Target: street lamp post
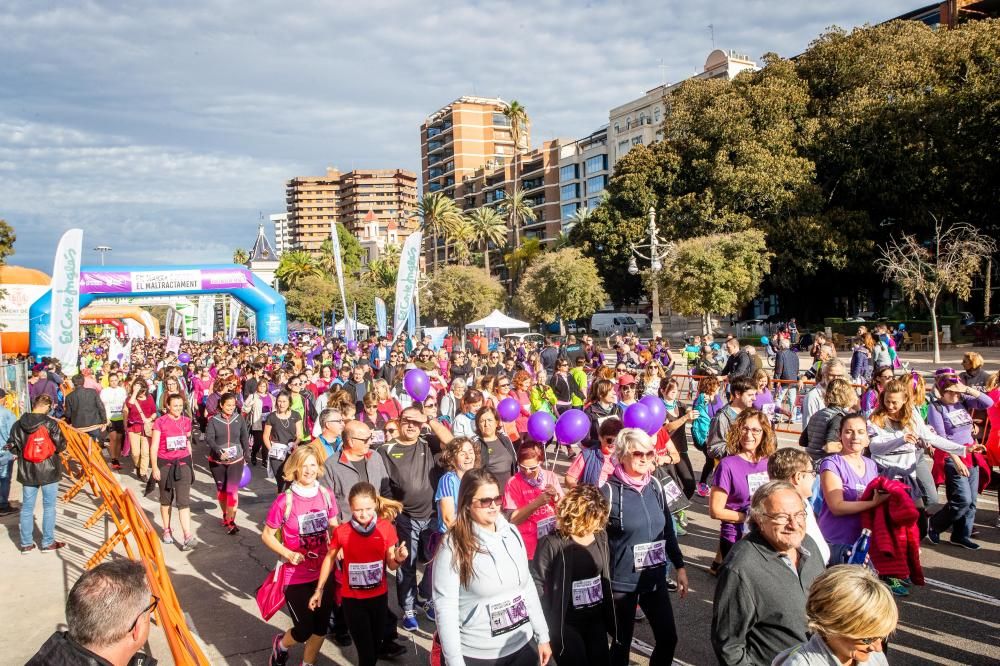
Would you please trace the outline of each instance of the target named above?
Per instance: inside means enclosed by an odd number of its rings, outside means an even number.
[[[109,246],[105,245],[100,245],[92,248],[99,253],[101,258],[101,265],[104,266],[105,264],[105,254],[113,249]]]
[[[651,319],[650,323],[653,338],[662,336],[662,324],[660,319],[658,286],[659,280],[659,273],[662,269],[664,260],[670,255],[674,248],[674,243],[661,240],[656,233],[656,212],[654,207],[650,206],[648,213],[649,222],[648,226],[649,244],[631,244],[631,251],[632,255],[629,260],[628,271],[631,275],[638,275],[640,271],[635,257],[649,261],[652,274],[651,299]],[[640,249],[649,249],[649,255],[641,253]]]

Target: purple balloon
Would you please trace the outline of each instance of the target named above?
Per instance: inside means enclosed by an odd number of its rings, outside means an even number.
[[[243,470],[240,482],[238,483],[239,488],[243,488],[247,486],[251,482],[252,478],[252,474],[249,466],[244,464]]]
[[[640,402],[629,406],[625,411],[623,418],[623,425],[627,428],[638,428],[648,433],[650,423],[653,423],[653,419],[647,406]]]
[[[349,351],[353,352],[357,350],[358,346],[358,343],[354,340],[349,340],[347,343],[347,347]]]
[[[507,397],[500,401],[497,407],[497,411],[502,421],[509,423],[515,421],[519,414],[521,407],[517,400],[511,397]]]
[[[591,425],[589,417],[580,409],[571,409],[561,414],[556,424],[555,429],[555,433],[557,441],[562,444],[571,444],[580,442],[589,435]]]
[[[191,358],[190,354],[186,353],[187,352],[183,352],[178,355],[178,361],[185,364],[190,362]]]
[[[430,389],[430,384],[428,376],[423,370],[417,369],[412,369],[407,371],[404,380],[404,387],[408,395],[416,402],[421,402],[425,400],[429,393]]]
[[[646,431],[652,435],[662,427],[666,419],[666,409],[661,399],[656,396],[649,395],[642,398],[639,402],[647,407],[650,413],[651,419],[650,426],[656,428],[652,432]]]
[[[527,427],[528,433],[533,440],[540,443],[546,443],[552,438],[555,426],[555,422],[552,416],[548,412],[540,411],[531,415],[528,420]]]

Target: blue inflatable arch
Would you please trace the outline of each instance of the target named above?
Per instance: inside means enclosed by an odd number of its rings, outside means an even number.
[[[218,293],[228,294],[236,298],[255,313],[257,339],[269,343],[287,343],[287,320],[285,298],[245,267],[236,265],[213,265],[209,266],[133,266],[81,267],[79,305],[81,309],[102,298],[165,296],[193,296]],[[50,289],[31,305],[29,312],[30,353],[36,358],[51,355],[52,349],[50,334],[52,292]]]

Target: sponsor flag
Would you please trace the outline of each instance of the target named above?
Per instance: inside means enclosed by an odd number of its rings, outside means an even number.
[[[52,298],[50,332],[52,347],[52,356],[60,361],[65,371],[70,374],[76,374],[79,357],[80,329],[79,318],[80,266],[81,265],[83,229],[70,229],[64,233],[60,240],[55,254],[52,283]]]
[[[375,298],[375,310],[377,323],[377,327],[379,336],[387,336],[387,314],[386,305],[383,299],[379,298]]]
[[[331,237],[335,268],[338,285],[341,297],[345,321],[345,335],[347,340],[353,340],[353,330],[350,325],[346,299],[343,275],[343,266],[341,250],[336,222],[331,222]]]
[[[393,338],[397,338],[405,326],[411,312],[411,307],[416,290],[419,270],[419,261],[422,233],[418,231],[410,235],[405,242],[400,254],[400,263],[397,276],[394,310],[394,327]]]

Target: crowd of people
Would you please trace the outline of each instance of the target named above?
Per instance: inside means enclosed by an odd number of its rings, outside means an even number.
[[[710,573],[717,577],[711,634],[715,654],[722,664],[886,663],[882,652],[898,616],[893,598],[924,582],[918,553],[921,539],[976,551],[975,502],[991,472],[985,445],[996,438],[1000,376],[985,374],[981,356],[967,353],[962,371],[943,367],[927,378],[902,367],[887,331],[859,330],[849,363],[819,335],[809,350],[814,361],[803,374],[787,330],[766,341],[776,355],[770,375],[753,346],[699,337],[672,354],[666,342],[616,336],[603,347],[587,336],[539,344],[479,339],[432,350],[429,339],[346,341],[305,335],[287,344],[186,342],[170,353],[159,340],[133,340],[131,359],[110,359],[101,340],[86,342],[71,380],[53,359],[38,359],[29,382],[32,410],[17,419],[0,407],[0,435],[8,444],[1,459],[0,511],[8,512],[11,465],[22,485],[20,552],[35,550],[33,514],[38,495],[43,496],[41,551],[55,550],[55,499],[65,441],[53,418],[60,418],[104,445],[111,468],[134,475],[159,502],[161,540],[184,551],[198,547],[191,516],[191,490],[206,467],[214,484],[221,530],[230,535],[240,532],[239,493],[254,476],[274,481],[274,499],[261,527],[263,543],[283,561],[280,573],[292,626],[272,639],[270,664],[285,665],[295,645],[303,645],[302,664],[314,664],[325,637],[356,648],[360,665],[402,654],[398,631],[416,631],[420,616],[436,624],[432,658],[449,665],[628,664],[636,621],[647,622],[655,639],[650,664],[671,664],[679,640],[671,598],[687,595],[688,580],[682,546],[691,502],[703,497],[720,533]],[[578,409],[590,420],[585,437],[561,444],[535,436],[530,417],[543,411],[555,418]],[[662,419],[652,428],[627,427],[630,410],[651,395],[663,404]],[[778,448],[776,428],[800,423],[800,446]],[[689,444],[706,456],[702,471],[693,469]],[[409,373],[427,378],[426,390],[413,390]],[[551,462],[568,451],[565,473]],[[387,603],[393,586],[401,618]]]

